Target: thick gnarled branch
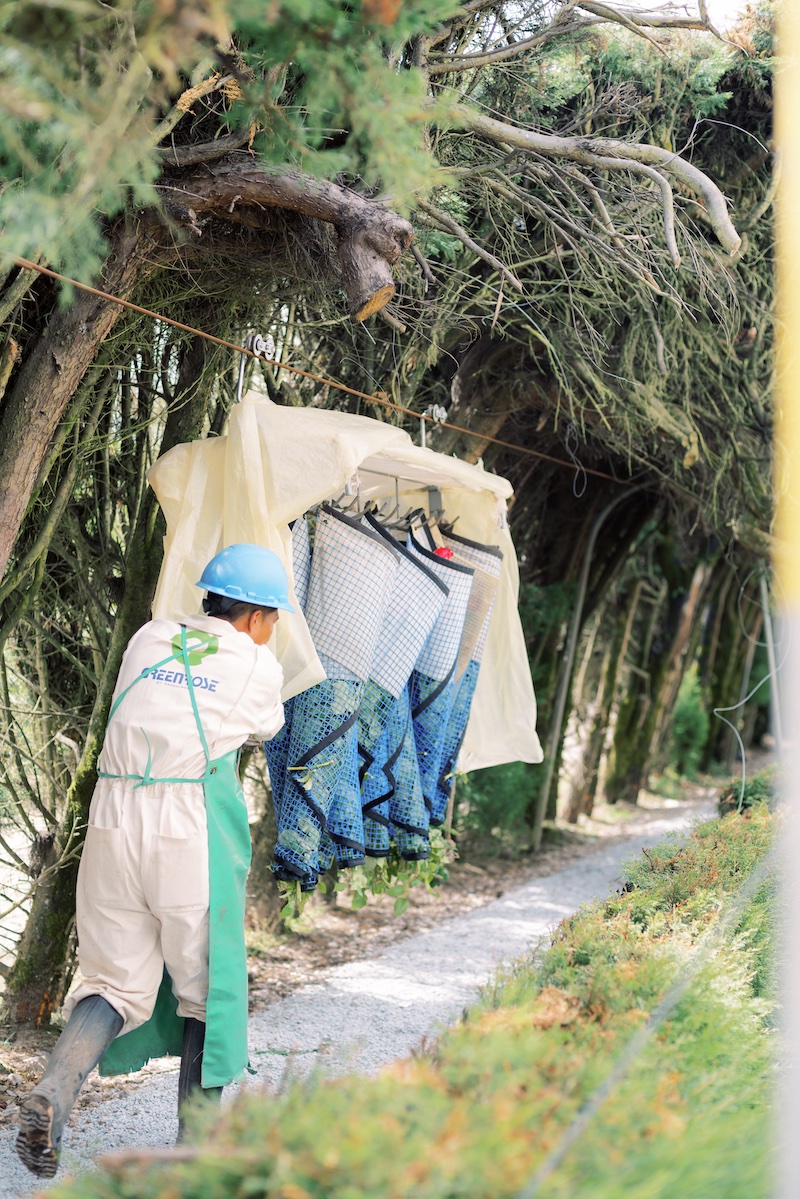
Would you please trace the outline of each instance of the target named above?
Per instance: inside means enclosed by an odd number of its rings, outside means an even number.
[[[306,176],[295,170],[269,171],[247,154],[229,155],[198,170],[182,172],[161,180],[160,188],[168,210],[202,239],[205,219],[216,218],[229,223],[239,221],[257,228],[262,210],[276,207],[303,214],[333,225],[338,238],[338,255],[351,315],[360,322],[386,306],[396,292],[391,269],[413,240],[413,229],[409,222],[385,207],[335,183]]]

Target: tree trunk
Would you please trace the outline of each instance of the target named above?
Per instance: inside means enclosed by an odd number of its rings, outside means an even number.
[[[121,306],[81,292],[67,310],[53,309],[45,332],[23,365],[0,413],[0,580],[5,573],[10,555],[40,469],[62,416],[102,343],[123,312]],[[103,273],[101,287],[115,295],[125,295],[144,273],[146,248],[139,234],[120,230],[112,242],[112,250]]]
[[[686,657],[711,572],[707,565],[699,564],[688,580],[677,616],[677,625],[671,635],[665,637],[660,652],[651,655],[636,675],[637,685],[630,688],[621,702],[617,717],[610,770],[605,784],[606,796],[609,802],[624,800],[635,803],[646,779],[653,752],[656,733],[663,714],[676,695],[686,662]]]
[[[576,788],[570,798],[566,813],[566,817],[570,823],[576,823],[580,814],[590,815],[596,799],[596,794],[602,756],[605,745],[609,719],[617,697],[617,681],[626,659],[643,587],[642,580],[636,580],[632,596],[628,602],[614,605],[614,620],[612,634],[606,646],[600,677],[599,691],[596,701],[591,730],[588,734],[583,764],[583,782],[580,789]]]
[[[98,688],[81,757],[67,796],[67,810],[43,864],[43,880],[35,893],[14,965],[8,978],[4,1005],[15,1022],[46,1026],[53,1010],[60,1006],[73,972],[70,949],[74,918],[78,862],[96,778],[96,768],[121,659],[129,639],[148,618],[163,556],[163,530],[153,492],[144,494],[128,544],[124,588]],[[194,338],[184,349],[178,381],[162,439],[162,450],[200,433],[206,394],[197,388],[205,365],[206,343]],[[59,869],[49,870],[66,857]]]

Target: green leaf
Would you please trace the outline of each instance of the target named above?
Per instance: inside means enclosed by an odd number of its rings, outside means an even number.
[[[409,899],[403,895],[395,901],[394,908],[394,914],[399,915],[403,914],[409,906]]]
[[[351,905],[352,910],[358,910],[366,906],[367,902],[367,895],[363,892],[360,891],[353,894]]]

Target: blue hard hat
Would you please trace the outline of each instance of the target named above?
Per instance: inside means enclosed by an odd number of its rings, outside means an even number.
[[[256,544],[241,543],[223,548],[206,566],[197,585],[208,592],[242,602],[295,612],[288,598],[288,580],[286,571],[278,555],[268,549]]]

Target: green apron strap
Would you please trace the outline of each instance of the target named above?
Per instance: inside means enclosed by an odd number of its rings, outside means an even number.
[[[144,669],[121,693],[115,701],[109,713],[108,721],[110,721],[124,698],[135,685],[170,662],[182,658],[187,669],[187,680],[191,678],[188,668],[186,633],[186,626],[181,624],[181,650],[175,650],[171,655],[159,662]],[[192,695],[196,720],[197,716],[196,703]],[[204,746],[208,760],[208,752],[204,741]],[[203,645],[201,640],[197,645]],[[134,776],[120,776],[124,777],[136,777]]]
[[[188,688],[198,732],[202,745],[206,761],[206,777],[208,777],[211,759],[200,717],[191,674],[187,647],[186,632],[186,624],[181,624],[181,650],[184,667],[186,672]]]
[[[151,750],[146,733],[142,730],[148,745],[148,757],[144,775],[130,774],[120,775],[97,770],[98,777],[103,778],[133,780],[137,781],[137,788],[154,783],[178,783],[199,784],[204,782],[209,776],[210,753],[200,719],[189,662],[186,625],[181,623],[181,646],[168,657],[155,664],[144,669],[118,696],[110,711],[108,721],[110,722],[123,699],[134,686],[172,661],[182,659],[186,674],[187,683],[194,716],[206,761],[206,771],[203,777],[195,779],[163,777],[153,778],[150,774]]]
[[[115,701],[109,713],[108,721],[111,720],[124,698],[133,687],[153,673],[160,669],[168,663],[181,657],[181,651],[175,651],[171,655],[160,662],[146,668],[122,691]]]

